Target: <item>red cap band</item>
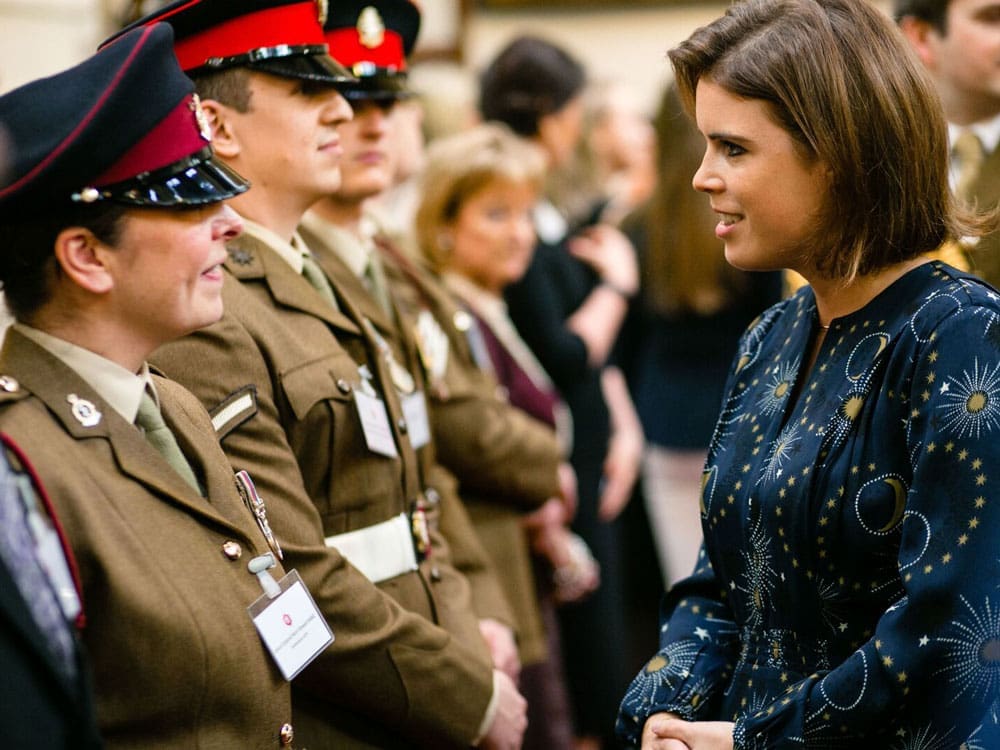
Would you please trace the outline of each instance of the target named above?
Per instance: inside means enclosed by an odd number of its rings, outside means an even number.
[[[210,58],[223,58],[245,54],[254,50],[281,46],[324,45],[323,32],[318,20],[315,0],[297,4],[279,6],[237,17],[213,27],[202,33],[193,35],[175,42],[175,52],[181,67],[187,71],[203,66]]]
[[[369,62],[380,68],[388,68],[401,72],[406,71],[406,62],[402,37],[397,33],[389,29],[385,29],[383,43],[374,49],[362,44],[357,29],[353,28],[343,28],[328,32],[325,37],[330,49],[330,56],[349,69],[358,63]]]
[[[168,166],[196,153],[208,146],[209,142],[202,136],[196,116],[192,95],[186,97],[155,127],[93,182],[98,186],[109,185],[133,178],[137,175]]]

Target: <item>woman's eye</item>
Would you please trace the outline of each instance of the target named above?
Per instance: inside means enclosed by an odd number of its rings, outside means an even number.
[[[737,144],[729,141],[723,141],[722,145],[725,155],[729,157],[734,157],[745,153],[745,149]]]

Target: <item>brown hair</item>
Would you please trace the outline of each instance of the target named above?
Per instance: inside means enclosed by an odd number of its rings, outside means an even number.
[[[643,296],[649,308],[655,312],[668,315],[684,312],[708,314],[721,310],[746,284],[746,275],[726,262],[722,243],[714,234],[716,218],[706,197],[692,189],[692,179],[700,164],[704,150],[704,140],[685,112],[676,86],[670,85],[665,88],[654,122],[657,148],[658,179],[650,200],[626,220],[625,226],[631,235],[634,226],[642,236],[644,250],[640,255],[643,284]]]
[[[449,249],[441,245],[441,231],[454,221],[466,200],[485,186],[498,180],[530,185],[540,190],[545,172],[545,158],[537,147],[517,137],[506,127],[498,123],[487,123],[434,142],[428,151],[421,183],[421,197],[415,218],[417,244],[422,254],[434,269],[440,271],[446,265]]]
[[[830,169],[831,196],[815,236],[819,241],[803,249],[805,263],[832,278],[852,279],[937,248],[944,240],[981,234],[993,218],[969,215],[957,206],[949,190],[947,130],[936,92],[907,44],[888,18],[864,0],[741,0],[730,7],[724,16],[693,33],[691,37],[669,53],[686,106],[692,111],[698,82],[703,76],[737,96],[767,102],[775,120],[801,147],[807,158],[817,159]]]

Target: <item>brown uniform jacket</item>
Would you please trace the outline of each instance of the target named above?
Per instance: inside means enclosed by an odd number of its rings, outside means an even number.
[[[432,423],[441,462],[459,478],[461,495],[466,501],[469,514],[499,572],[518,621],[519,647],[523,664],[530,664],[545,658],[545,635],[539,612],[530,549],[520,521],[523,513],[533,510],[560,493],[556,474],[562,456],[554,431],[510,404],[501,396],[496,380],[478,365],[467,334],[474,321],[433,273],[405,257],[387,243],[380,243],[386,262],[386,273],[409,326],[415,327],[417,316],[427,310],[449,338],[448,359],[444,375],[429,387]]]
[[[435,488],[442,504],[441,531],[449,545],[454,566],[468,579],[471,587],[473,609],[479,618],[492,618],[516,628],[516,618],[507,601],[492,563],[457,491],[457,484],[452,474],[436,460],[437,432],[432,430],[432,440],[416,451],[416,466],[421,482]],[[408,326],[400,326],[396,316],[387,314],[327,241],[331,238],[319,236],[302,225],[300,232],[341,298],[346,298],[359,315],[367,319],[390,348],[394,359],[407,370],[418,388],[426,395],[427,391],[416,345]],[[462,449],[467,450],[475,446],[464,445]]]
[[[281,727],[292,719],[290,690],[266,651],[245,609],[263,593],[245,562],[269,547],[242,501],[203,411],[193,398],[165,381],[157,380],[165,417],[207,487],[207,499],[198,496],[131,424],[122,419],[67,366],[18,332],[10,330],[0,359],[0,372],[9,378],[0,394],[0,428],[23,448],[46,487],[79,567],[86,626],[83,633],[93,668],[100,728],[110,748],[279,748]],[[73,416],[69,395],[90,401],[102,413],[99,423],[88,427]],[[243,549],[240,561],[223,555],[223,543],[235,542]]]
[[[221,322],[159,349],[152,360],[168,374],[192,390],[215,418],[221,443],[234,468],[248,470],[270,508],[271,525],[283,546],[299,545],[304,556],[343,560],[335,550],[320,549],[324,537],[370,526],[409,511],[414,500],[424,492],[406,441],[398,443],[402,458],[386,458],[367,449],[351,393],[361,382],[358,362],[366,359],[377,386],[389,378],[356,320],[333,308],[277,254],[260,241],[246,235],[230,244],[223,293],[226,312]],[[387,602],[373,597],[376,590],[349,565],[350,577],[341,584],[343,615],[353,627],[331,647],[336,662],[336,647],[346,639],[360,660],[367,646],[375,650],[372,659],[391,653],[381,664],[401,671],[396,681],[383,673],[344,673],[330,688],[350,706],[380,690],[393,699],[380,708],[366,702],[365,708],[376,721],[333,713],[302,693],[296,692],[296,720],[302,744],[313,748],[413,746],[386,731],[404,730],[435,748],[469,743],[475,736],[492,693],[492,669],[470,607],[468,582],[451,567],[447,545],[436,534],[433,554],[415,571],[380,583],[378,587],[407,610],[448,630],[455,638],[440,637],[432,654],[404,642],[394,647],[386,616]],[[403,418],[397,401],[385,401],[393,425]],[[327,580],[299,570],[311,590]],[[312,685],[317,671],[310,667],[295,683]],[[391,680],[383,689],[378,680]],[[346,595],[353,584],[354,599]]]

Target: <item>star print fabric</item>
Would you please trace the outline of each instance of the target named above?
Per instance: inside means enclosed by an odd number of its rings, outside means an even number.
[[[815,300],[808,286],[759,317],[742,338],[703,475],[702,510],[705,545],[694,574],[667,593],[661,612],[660,652],[640,671],[627,692],[618,717],[618,735],[637,746],[648,715],[669,710],[690,720],[734,720],[735,749],[834,748],[885,748],[892,750],[1000,749],[1000,314],[1000,296],[994,289],[941,263],[929,263],[910,271],[859,311],[833,322],[805,383],[796,383],[800,366],[818,331]]]

